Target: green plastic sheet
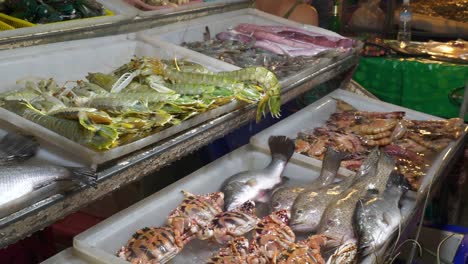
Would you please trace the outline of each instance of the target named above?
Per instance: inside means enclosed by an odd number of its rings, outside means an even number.
[[[450,99],[456,89],[463,87],[468,79],[468,65],[459,65],[450,63],[410,58],[409,59],[393,58],[361,58],[359,66],[354,76],[355,80],[381,100],[440,117],[449,118],[458,116],[460,107],[459,101]],[[468,117],[466,115],[464,120],[468,121]],[[461,92],[458,97],[463,97]]]

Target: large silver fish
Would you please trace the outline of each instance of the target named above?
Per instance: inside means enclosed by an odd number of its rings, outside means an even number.
[[[76,180],[90,184],[94,184],[93,177],[96,175],[91,171],[85,168],[69,168],[52,165],[16,165],[14,166],[4,166],[0,167],[0,204],[4,204],[26,195],[34,190],[47,185],[55,181],[70,180]]]
[[[225,204],[226,210],[232,210],[250,200],[265,202],[264,198],[266,191],[273,188],[282,181],[281,175],[287,163],[294,152],[295,146],[294,141],[284,136],[271,136],[269,139],[269,146],[272,157],[270,164],[265,169],[241,172],[230,177],[224,182],[221,190],[225,195]]]
[[[37,153],[39,145],[32,137],[22,135],[14,133],[9,133],[0,140],[0,165],[9,165],[29,159]]]
[[[395,167],[395,160],[386,154],[381,152],[377,167],[377,171],[375,175],[369,174],[360,178],[350,187],[337,196],[330,204],[325,211],[323,215],[319,226],[318,233],[326,236],[331,241],[327,246],[340,246],[331,257],[328,263],[352,263],[355,259],[357,255],[357,239],[355,235],[355,230],[353,226],[353,220],[357,202],[371,190],[379,193],[383,193],[389,178]]]
[[[357,179],[375,171],[380,153],[377,149],[373,149],[361,166],[359,170],[356,174],[345,179],[340,182],[331,184],[318,189],[313,189],[307,190],[299,194],[295,200],[291,208],[291,215],[290,226],[294,231],[305,232],[314,232],[318,227],[325,209],[344,191],[350,187]]]
[[[332,148],[328,148],[324,156],[322,169],[319,178],[315,180],[309,184],[301,186],[296,186],[292,187],[282,186],[275,189],[272,194],[271,201],[271,210],[273,211],[286,210],[290,213],[291,208],[295,200],[299,194],[307,190],[315,190],[327,185],[331,184],[334,180],[338,171],[342,159],[344,155],[337,151]]]
[[[403,193],[409,189],[408,183],[406,183],[403,176],[392,175],[383,194],[372,191],[368,192],[365,197],[361,198],[357,203],[354,218],[356,230],[359,242],[358,246],[362,257],[366,256],[375,251],[378,251],[390,238],[398,229],[401,219],[401,215],[399,206],[399,202]]]

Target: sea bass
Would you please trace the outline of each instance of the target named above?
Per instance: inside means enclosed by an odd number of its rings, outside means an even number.
[[[394,234],[398,228],[401,220],[401,215],[399,206],[399,202],[404,192],[408,190],[410,186],[408,185],[403,176],[392,175],[383,194],[380,194],[370,190],[366,195],[357,202],[354,218],[356,231],[359,241],[359,250],[362,256],[366,256],[375,251],[378,251],[390,238]]]
[[[269,190],[273,188],[282,181],[281,175],[287,163],[294,152],[295,146],[294,141],[287,137],[283,136],[271,136],[269,139],[269,146],[272,158],[270,163],[265,169],[241,172],[230,177],[224,182],[221,190],[225,195],[225,208],[229,211],[234,209],[243,204],[249,200],[265,202],[264,198],[267,190]]]
[[[30,158],[36,154],[39,146],[37,142],[31,137],[13,133],[9,133],[3,137],[0,141],[0,165],[10,165],[19,162],[24,161]]]
[[[318,189],[313,189],[302,192],[298,195],[291,208],[291,218],[290,225],[293,230],[303,232],[312,232],[317,229],[323,214],[328,205],[334,201],[341,193],[347,189],[359,178],[367,175],[375,170],[380,153],[377,149],[373,149],[361,166],[359,170],[356,174],[345,179],[340,182],[331,184]]]
[[[315,180],[311,183],[307,185],[290,187],[282,186],[274,190],[272,195],[271,202],[271,211],[287,210],[290,214],[290,210],[295,200],[299,194],[307,190],[315,190],[327,185],[331,184],[334,180],[340,166],[341,161],[344,155],[337,151],[332,148],[328,148],[325,154],[321,171],[319,178]]]
[[[337,196],[330,204],[325,211],[322,218],[319,226],[318,233],[324,235],[332,241],[327,246],[340,246],[330,258],[328,263],[353,263],[357,254],[357,240],[353,226],[353,218],[357,202],[371,190],[381,193],[383,193],[389,178],[395,167],[395,160],[386,154],[381,152],[379,160],[377,164],[377,171],[375,175],[369,174],[360,178],[350,187]]]
[[[72,180],[77,180],[89,184],[94,184],[95,173],[85,168],[69,168],[52,165],[12,165],[10,166],[4,166],[0,167],[0,204],[3,204],[12,201],[25,195],[33,191],[34,190],[47,185],[55,181]]]

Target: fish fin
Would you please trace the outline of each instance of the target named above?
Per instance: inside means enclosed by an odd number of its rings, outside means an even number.
[[[95,188],[97,187],[97,181],[96,183],[97,176],[95,171],[85,167],[67,167],[73,175],[73,176],[72,180],[76,180],[87,185],[89,185]]]
[[[0,149],[7,155],[4,157],[0,157],[0,161],[12,161],[16,159],[24,160],[28,159],[36,154],[38,150],[39,145],[35,139],[31,136],[27,136],[14,133],[9,133],[5,136],[4,136],[0,142]]]
[[[338,171],[342,160],[348,155],[344,152],[340,152],[336,150],[332,147],[328,147],[326,151],[323,159],[323,163],[321,171],[319,178],[323,186],[328,185],[333,182]]]
[[[285,136],[270,136],[269,140],[268,141],[269,146],[272,157],[286,161],[290,161],[289,160],[293,154],[295,149],[295,144],[293,140]]]

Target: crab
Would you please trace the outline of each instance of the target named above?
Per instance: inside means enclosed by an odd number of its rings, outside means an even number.
[[[259,220],[255,214],[255,203],[252,201],[248,201],[239,207],[231,211],[223,212],[217,215],[212,221],[211,225],[206,229],[199,233],[200,234],[198,238],[204,240],[211,239],[222,245],[226,244],[232,240],[236,237],[241,236],[247,233],[253,229],[259,221]]]
[[[222,210],[224,203],[224,194],[220,192],[211,193],[206,195],[197,195],[184,191],[182,191],[185,197],[181,204],[169,215],[167,223],[180,233],[184,235],[186,241],[183,241],[186,243],[208,227],[211,223],[215,216],[222,212]]]
[[[320,247],[326,244],[327,238],[321,235],[314,235],[303,241],[298,242],[290,244],[288,248],[284,250],[276,257],[276,261],[273,263],[280,264],[290,264],[301,263],[326,264],[320,252]]]
[[[162,227],[154,228],[146,227],[137,231],[128,242],[126,246],[123,247],[118,251],[117,256],[134,264],[164,264],[170,260],[181,251],[184,245],[183,239],[177,231],[169,227]]]
[[[273,213],[265,217],[259,222],[254,230],[253,241],[258,245],[259,249],[265,256],[271,260],[275,259],[278,253],[289,247],[289,245],[295,241],[295,235],[291,228],[288,225],[289,221],[288,210],[281,210]]]

